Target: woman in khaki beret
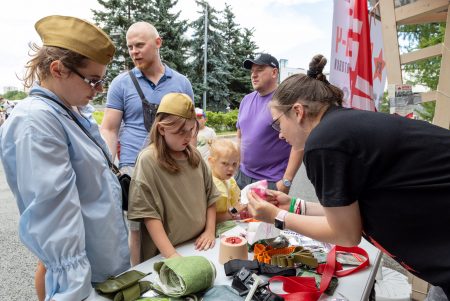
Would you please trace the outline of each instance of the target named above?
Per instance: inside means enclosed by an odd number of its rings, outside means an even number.
[[[21,240],[42,262],[36,274],[36,281],[39,300],[83,300],[93,293],[92,283],[101,282],[128,269],[130,265],[126,227],[121,208],[121,188],[116,176],[110,169],[106,158],[109,154],[108,149],[101,137],[97,125],[92,117],[93,108],[88,104],[98,92],[102,92],[106,67],[112,58],[115,50],[111,40],[100,28],[88,22],[73,17],[49,16],[38,21],[35,27],[43,42],[43,46],[31,45],[31,49],[35,52],[26,66],[25,85],[31,88],[29,96],[18,104],[0,130],[0,155],[9,185],[14,195],[20,212],[19,233]]]

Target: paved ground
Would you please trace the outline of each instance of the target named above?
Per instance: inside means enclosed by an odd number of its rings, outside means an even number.
[[[34,277],[34,272],[37,260],[23,245],[18,238],[18,211],[13,197],[6,182],[3,169],[0,163],[0,252],[1,256],[0,261],[0,300],[36,300],[33,281]],[[308,200],[313,200],[317,201],[313,186],[306,177],[305,168],[301,168],[294,180],[290,195],[301,197]],[[384,265],[404,273],[404,271],[400,266],[388,258],[384,259]]]
[[[0,300],[37,300],[34,291],[34,272],[37,260],[23,245],[20,241],[18,235],[18,220],[19,216],[16,204],[7,184],[5,178],[3,168],[0,163],[0,255]]]

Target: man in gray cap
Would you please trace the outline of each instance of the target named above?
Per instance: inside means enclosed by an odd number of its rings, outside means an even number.
[[[268,105],[278,85],[279,64],[276,58],[269,54],[265,53],[261,53],[253,59],[246,59],[244,62],[244,68],[251,70],[251,77],[252,85],[255,91],[245,96],[240,104],[237,125],[237,135],[241,153],[241,160],[240,167],[236,176],[236,181],[241,189],[249,184],[260,180],[267,179],[270,189],[274,189],[288,193],[293,179],[301,163],[303,152],[296,150],[292,150],[290,145],[283,140],[278,139],[278,132],[272,129],[271,125],[273,121]]]

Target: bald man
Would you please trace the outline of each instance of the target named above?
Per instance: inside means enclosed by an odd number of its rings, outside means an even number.
[[[101,132],[108,145],[114,161],[117,151],[117,145],[120,140],[120,150],[119,167],[122,172],[132,176],[136,158],[148,135],[148,131],[144,125],[144,113],[142,101],[129,72],[123,72],[112,81],[108,90],[106,107],[103,121],[101,127]],[[156,110],[163,96],[168,93],[175,92],[185,93],[194,99],[191,83],[186,77],[162,63],[159,50],[162,44],[162,40],[154,26],[146,22],[137,22],[129,27],[126,36],[128,50],[135,66],[131,71],[134,75],[140,88],[145,96],[145,101],[151,104],[150,108]],[[132,267],[141,261],[140,250],[140,223],[129,221],[130,234],[129,239]],[[147,123],[147,128],[152,125]]]

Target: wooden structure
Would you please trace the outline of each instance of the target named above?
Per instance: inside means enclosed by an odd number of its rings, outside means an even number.
[[[450,6],[450,0],[424,0],[410,1],[405,5],[396,7],[393,0],[378,0],[379,9],[382,25],[383,40],[388,84],[403,84],[401,65],[410,63],[436,56],[441,56],[441,66],[437,90],[424,93],[422,93],[422,101],[436,101],[436,105],[433,123],[450,130],[450,14],[448,14]],[[432,23],[434,22],[446,22],[446,29],[443,43],[424,48],[410,53],[400,54],[398,41],[397,26],[409,24],[417,24]]]

